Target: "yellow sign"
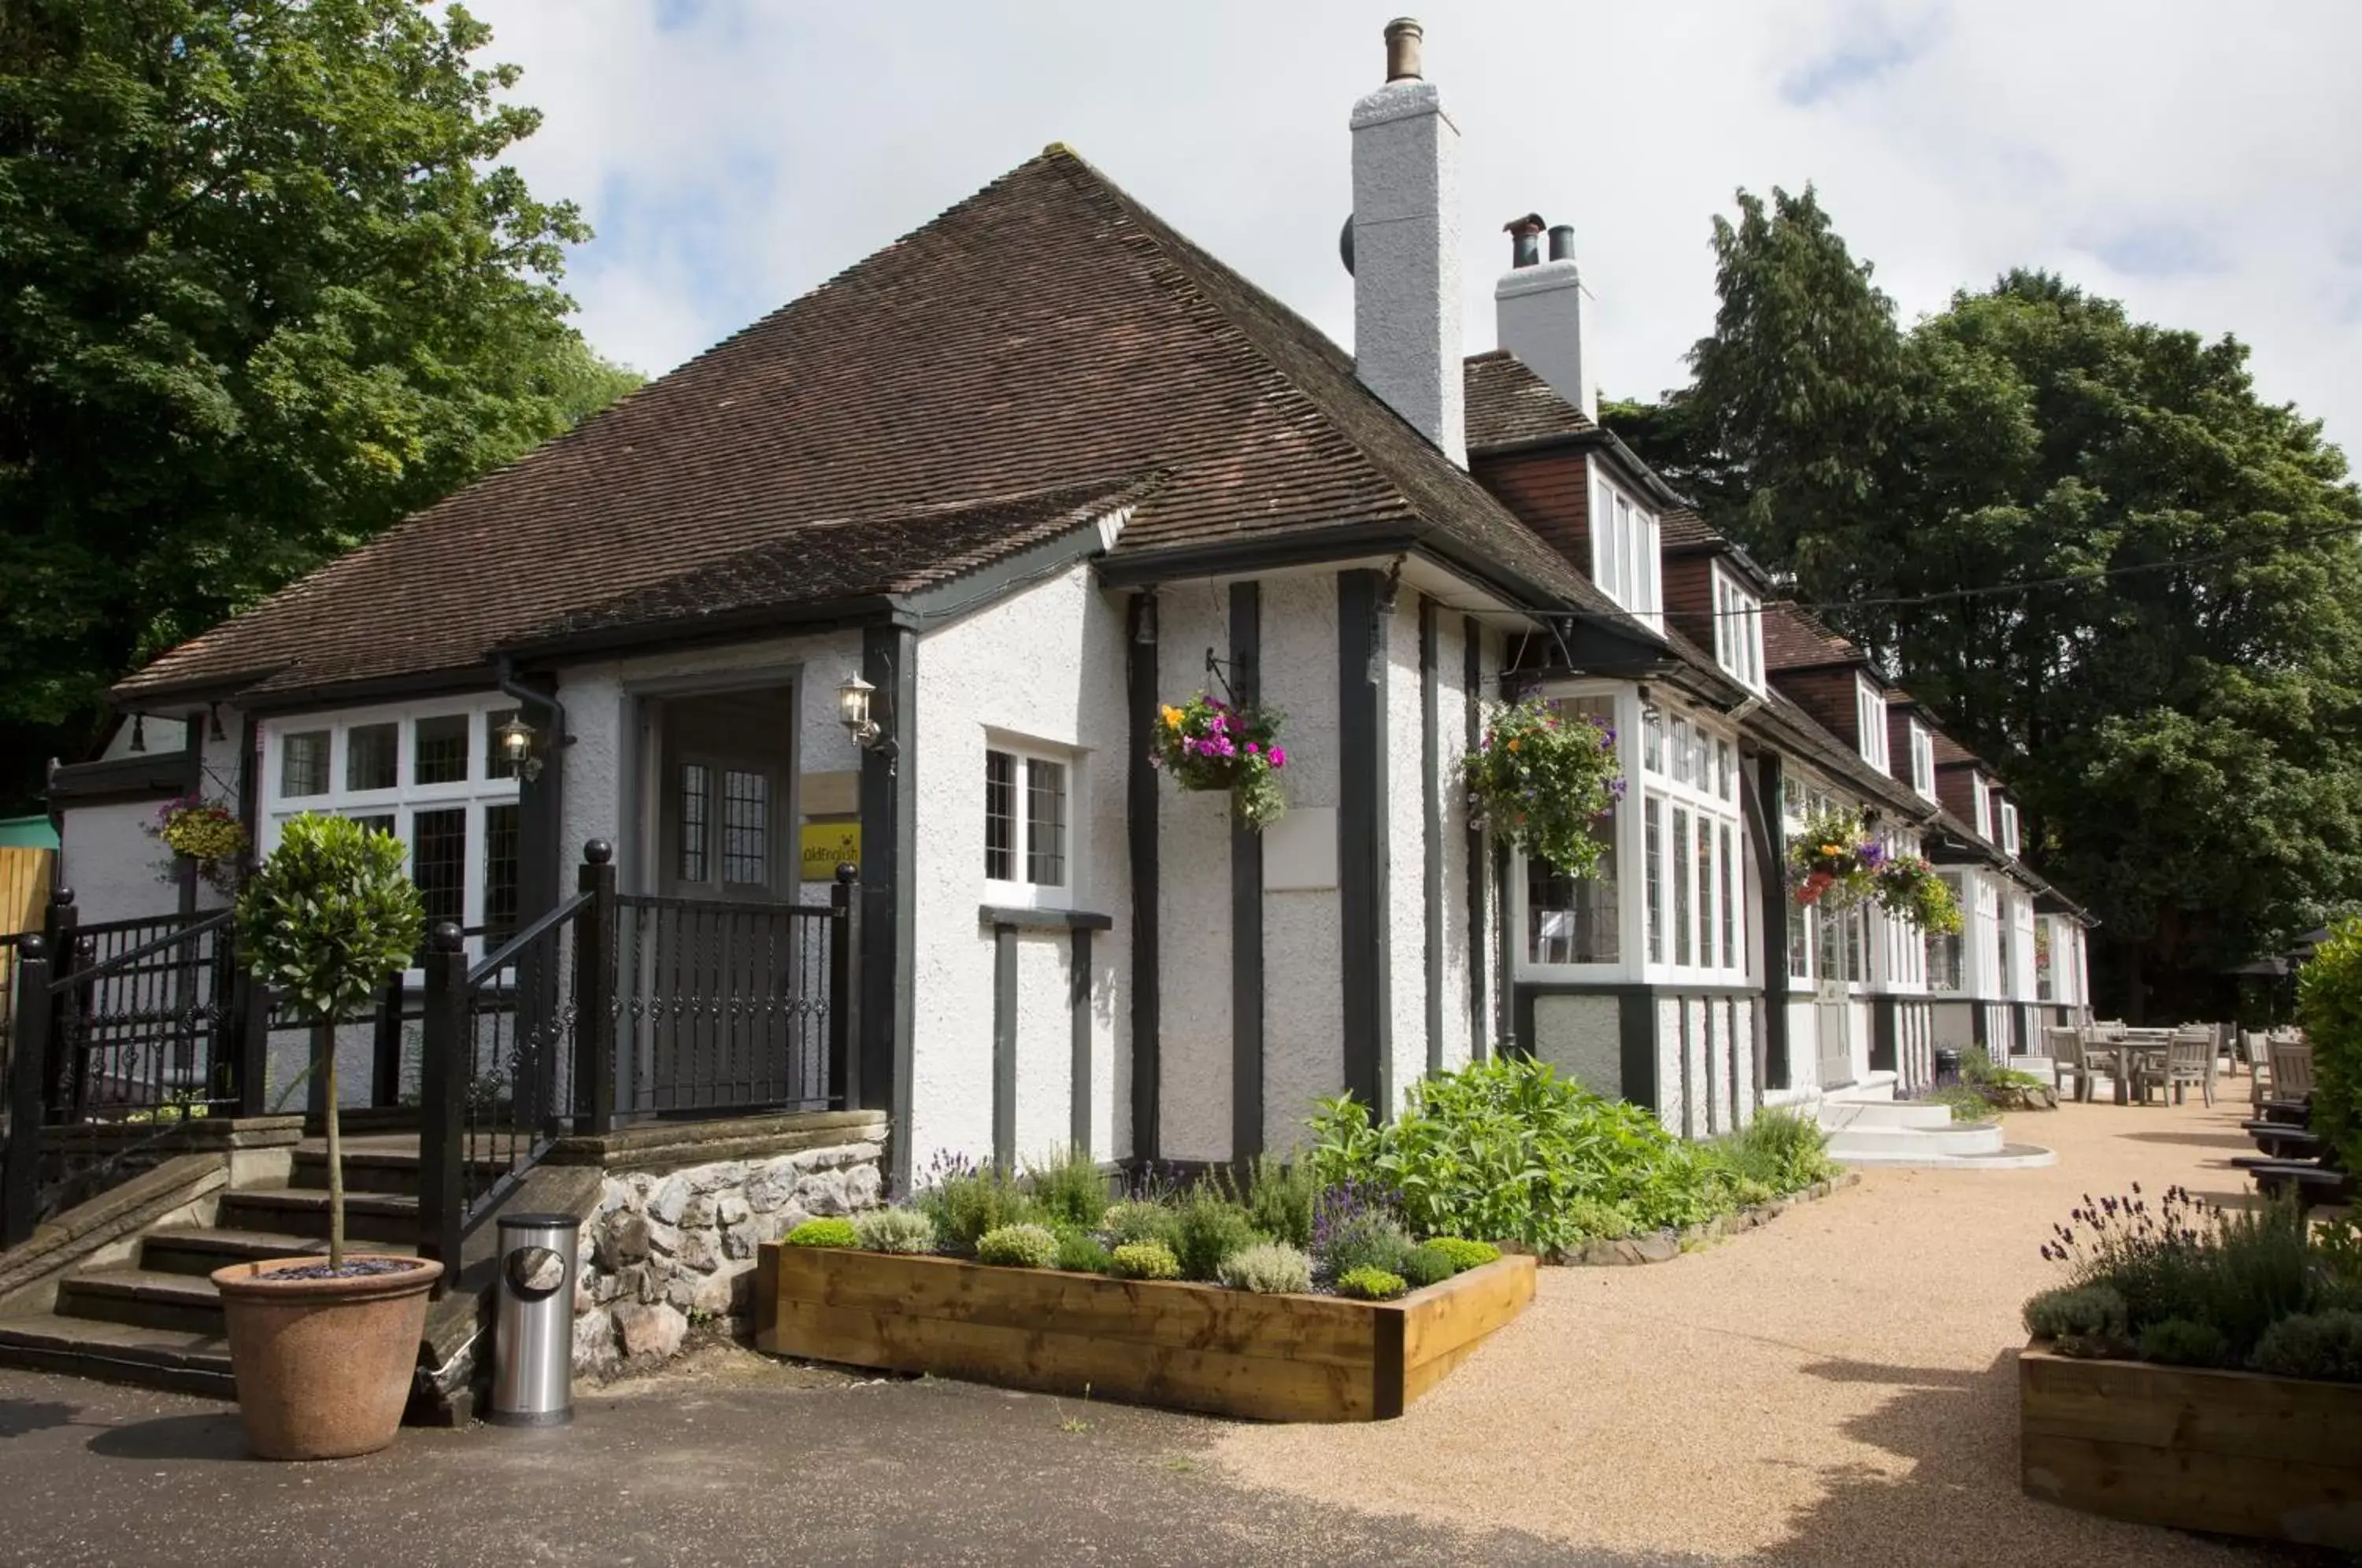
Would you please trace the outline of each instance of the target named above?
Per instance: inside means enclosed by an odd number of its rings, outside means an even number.
[[[839,863],[850,861],[858,867],[860,860],[861,827],[858,822],[807,822],[800,830],[800,879],[808,883],[833,881]]]

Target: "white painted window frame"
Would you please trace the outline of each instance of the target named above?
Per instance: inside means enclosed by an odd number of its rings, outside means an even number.
[[[2017,810],[2014,803],[2003,801],[2000,805],[2001,846],[2011,858],[2017,858],[2020,853],[2019,821]]]
[[[1909,721],[1908,734],[1913,789],[1924,799],[1934,802],[1938,797],[1932,731],[1915,718]]]
[[[1891,765],[1885,699],[1882,689],[1868,675],[1858,673],[1856,684],[1858,749],[1863,760],[1882,773],[1891,773]]]
[[[418,812],[465,807],[467,814],[461,924],[470,929],[483,924],[485,808],[519,802],[519,780],[493,776],[489,716],[517,709],[515,700],[498,693],[372,707],[351,708],[275,716],[262,720],[256,728],[261,777],[258,849],[265,856],[277,847],[287,822],[306,813],[356,817],[392,816],[395,834],[403,843],[405,870],[412,868],[414,847],[414,821]],[[465,779],[436,784],[413,784],[416,721],[465,714],[470,726],[469,774]],[[392,789],[356,790],[344,787],[350,733],[355,728],[393,723],[397,732],[396,784]],[[291,798],[283,794],[284,736],[326,729],[331,734],[326,792]],[[480,951],[480,939],[470,937],[470,951]]]
[[[1661,529],[1659,515],[1595,466],[1589,530],[1592,545],[1592,574],[1595,583],[1622,608],[1658,629],[1661,629]]]
[[[992,906],[1061,910],[1076,908],[1087,869],[1081,852],[1087,836],[1077,831],[1087,803],[1086,756],[1077,750],[1032,737],[989,729],[985,732],[984,752],[1008,754],[1018,762],[1013,786],[1015,797],[1011,864],[1021,874],[1013,880],[981,874],[984,902]],[[1065,812],[1060,830],[1060,852],[1065,870],[1064,882],[1055,885],[1032,882],[1024,877],[1032,826],[1031,763],[1058,764],[1065,773]],[[983,768],[977,778],[976,816],[979,850],[983,849],[987,806]]]
[[[1760,693],[1764,690],[1760,600],[1718,562],[1712,565],[1712,596],[1717,660],[1722,669],[1751,690]]]

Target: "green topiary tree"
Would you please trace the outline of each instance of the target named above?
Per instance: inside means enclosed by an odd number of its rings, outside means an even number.
[[[280,844],[240,890],[236,918],[239,953],[258,982],[274,989],[292,1014],[320,1025],[321,1052],[313,1070],[323,1073],[330,1189],[329,1267],[340,1272],[344,1264],[345,1209],[333,1027],[338,1020],[368,1005],[392,977],[408,967],[420,942],[425,914],[418,891],[403,869],[404,848],[399,840],[343,818],[305,813],[284,825]]]
[[[2362,915],[2340,921],[2300,972],[2299,1013],[2312,1048],[2314,1076],[2311,1128],[2329,1142],[2346,1171],[2362,1172]]]

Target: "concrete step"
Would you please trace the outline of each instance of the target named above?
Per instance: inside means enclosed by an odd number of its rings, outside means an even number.
[[[209,1333],[143,1328],[102,1320],[42,1314],[0,1320],[0,1364],[226,1399],[237,1397],[227,1343],[218,1328]]]
[[[325,1254],[326,1238],[286,1232],[174,1226],[151,1232],[142,1242],[140,1265],[152,1272],[202,1275],[229,1264],[273,1258]],[[370,1251],[411,1255],[416,1252],[414,1242],[370,1241]]]
[[[1823,1100],[1816,1110],[1820,1126],[1831,1133],[1849,1128],[1888,1127],[1946,1129],[1954,1123],[1949,1106],[1946,1104],[1895,1100],[1846,1101]]]
[[[56,1309],[59,1318],[99,1320],[135,1327],[220,1335],[224,1331],[220,1297],[215,1286],[204,1276],[118,1266],[72,1275],[60,1282]]]
[[[1830,1090],[1825,1098],[1828,1100],[1848,1103],[1889,1101],[1895,1098],[1897,1076],[1893,1071],[1879,1071],[1869,1074],[1856,1082]]]
[[[415,1152],[361,1148],[345,1150],[342,1161],[348,1195],[365,1192],[413,1196],[418,1192],[420,1157]],[[289,1186],[325,1190],[328,1184],[328,1166],[326,1149],[307,1144],[298,1147]]]
[[[1880,1154],[1839,1154],[1832,1148],[1832,1154],[1847,1165],[1860,1168],[1914,1168],[1967,1170],[2011,1170],[2048,1166],[2058,1163],[2056,1152],[2046,1147],[2022,1143],[2003,1143],[1998,1150],[1977,1154],[1941,1154],[1922,1149]]]
[[[2026,1055],[2013,1055],[2001,1065],[2012,1070],[2023,1072],[2040,1079],[2046,1086],[2057,1082],[2057,1066],[2054,1059],[2047,1056]]]
[[[290,1187],[237,1189],[223,1193],[217,1217],[223,1228],[325,1238],[329,1227],[329,1198],[326,1190]],[[414,1196],[348,1191],[345,1199],[348,1242],[415,1243],[419,1231],[419,1203]]]
[[[1951,1155],[1986,1154],[1999,1151],[2005,1142],[1999,1122],[1932,1126],[1851,1126],[1828,1135],[1828,1151],[1832,1158],[1847,1162],[1866,1155],[1906,1154]]]

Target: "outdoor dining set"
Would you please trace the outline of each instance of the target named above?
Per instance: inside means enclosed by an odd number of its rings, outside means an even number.
[[[2194,1088],[2212,1107],[2223,1075],[2245,1068],[2250,1079],[2250,1101],[2259,1107],[2268,1096],[2301,1100],[2311,1089],[2311,1055],[2298,1030],[2243,1031],[2223,1023],[2194,1022],[2170,1027],[2130,1027],[2119,1021],[2101,1021],[2080,1027],[2052,1027],[2043,1030],[2045,1054],[2053,1064],[2062,1090],[2071,1078],[2073,1098],[2089,1102],[2095,1097],[2095,1079],[2106,1078],[2116,1104],[2148,1103],[2152,1096],[2169,1096],[2180,1104]]]

